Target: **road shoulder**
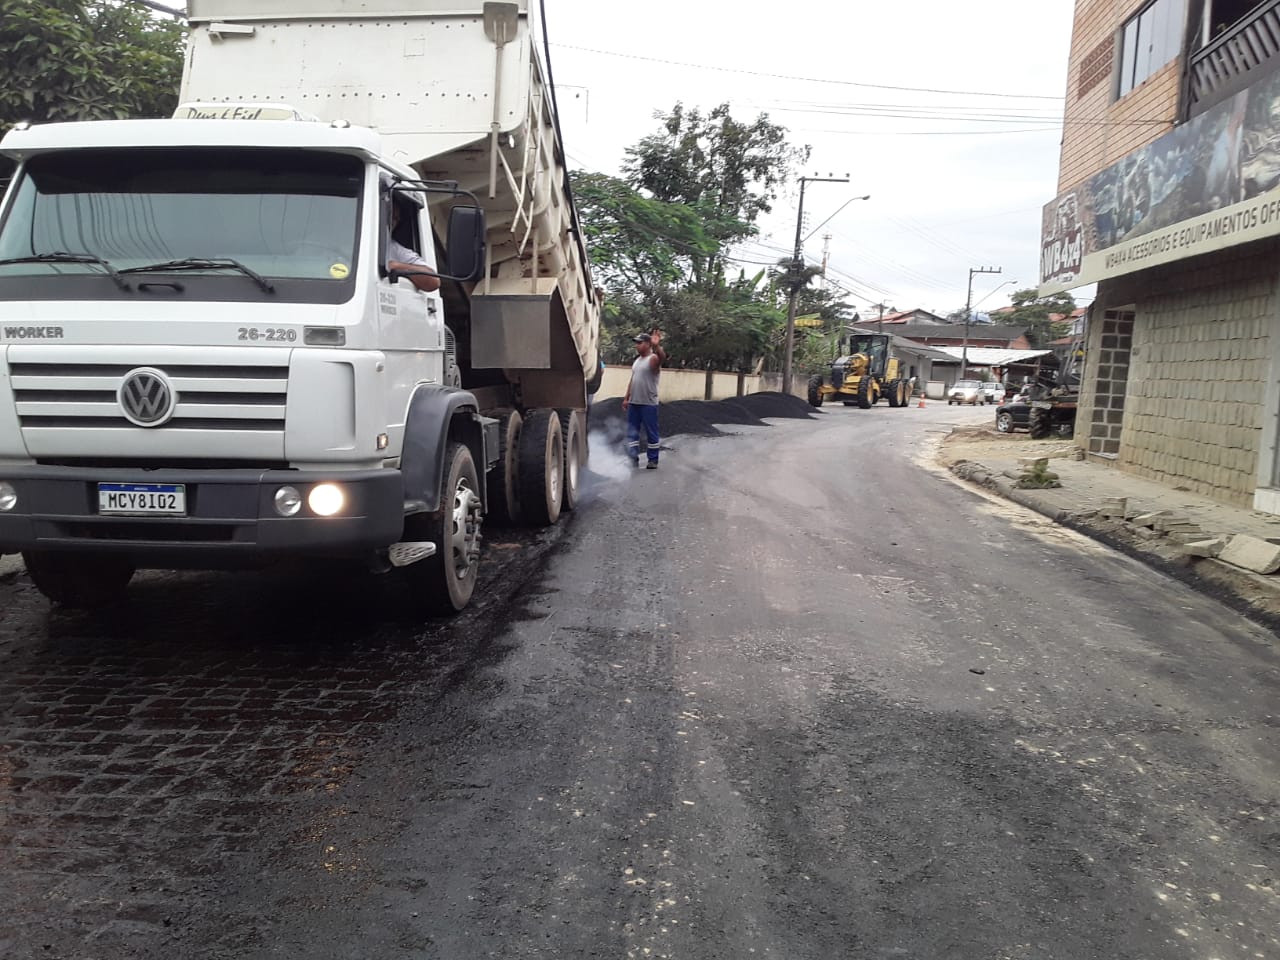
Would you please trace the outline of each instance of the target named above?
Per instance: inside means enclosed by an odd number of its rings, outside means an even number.
[[[956,428],[938,444],[937,462],[958,478],[999,495],[1161,571],[1221,601],[1263,625],[1280,631],[1280,575],[1263,576],[1216,558],[1236,534],[1264,542],[1280,538],[1280,520],[1218,503],[1102,466],[1077,460],[1078,450],[1067,441],[1039,441],[997,434],[985,428]],[[1018,481],[1028,460],[1047,458],[1049,470],[1058,476],[1059,487],[1025,488]],[[1213,544],[1203,549],[1211,556],[1194,556],[1201,545]]]

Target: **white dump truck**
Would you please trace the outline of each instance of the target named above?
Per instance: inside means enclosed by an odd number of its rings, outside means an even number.
[[[442,613],[465,607],[475,589],[484,516],[545,526],[574,506],[586,450],[585,400],[598,382],[599,305],[569,189],[552,96],[530,26],[527,0],[189,0],[190,38],[179,109],[171,119],[16,126],[0,146],[19,165],[0,209],[0,553],[21,553],[36,587],[57,603],[93,606],[119,597],[138,568],[249,568],[285,558],[355,560],[408,579],[411,594]]]

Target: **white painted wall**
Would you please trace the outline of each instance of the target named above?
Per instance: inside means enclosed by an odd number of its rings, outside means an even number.
[[[664,369],[659,380],[660,402],[669,402],[685,399],[703,400],[705,396],[706,372],[700,370]],[[631,366],[610,365],[606,367],[600,391],[595,396],[595,400],[600,400],[624,396],[630,379]],[[738,395],[738,375],[734,373],[715,373],[713,381],[713,399],[727,399]],[[757,393],[770,388],[761,384],[762,377],[748,374],[744,379],[744,393]]]

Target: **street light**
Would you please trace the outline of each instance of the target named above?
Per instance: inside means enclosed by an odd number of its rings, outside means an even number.
[[[1015,280],[1008,280],[994,288],[986,295],[974,304],[975,309],[1005,286],[1018,284],[1021,281]]]
[[[970,326],[972,319],[972,289],[973,277],[978,274],[1002,274],[1002,267],[981,267],[979,268],[970,268],[968,272],[968,291],[966,303],[964,338],[962,352],[962,366],[959,379],[966,379],[967,371]]]
[[[842,178],[800,177],[800,193],[795,242],[791,267],[792,272],[787,321],[783,371],[783,392],[790,394],[792,386],[792,372],[794,349],[795,322],[798,305],[798,299],[804,270],[803,245],[806,238],[803,233],[804,199],[807,182],[850,183],[849,177]],[[814,233],[840,212],[839,210],[816,228]],[[869,199],[869,195],[852,199]]]

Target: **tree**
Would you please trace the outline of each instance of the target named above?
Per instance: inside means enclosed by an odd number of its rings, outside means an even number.
[[[782,185],[790,178],[794,165],[808,157],[807,149],[798,149],[787,143],[787,131],[762,114],[749,124],[734,120],[727,102],[706,113],[677,103],[670,112],[657,114],[662,130],[645,137],[627,150],[624,171],[628,182],[656,200],[681,204],[697,213],[707,235],[718,244],[713,252],[690,260],[694,283],[714,289],[725,266],[725,255],[731,245],[756,234],[756,219],[770,211]]]
[[[621,179],[598,173],[572,173],[572,185],[597,278],[615,295],[651,303],[661,290],[688,282],[692,259],[713,256],[719,245],[707,235],[698,212],[684,204],[650,199]]]
[[[1042,348],[1052,341],[1068,335],[1070,324],[1052,319],[1054,315],[1069,317],[1076,308],[1075,300],[1068,292],[1041,297],[1035,287],[1015,292],[1011,297],[1014,310],[999,315],[1000,325],[1014,326],[1026,330],[1029,341],[1034,348]]]
[[[733,244],[755,233],[754,221],[768,209],[796,159],[805,154],[786,145],[785,132],[762,115],[749,125],[734,121],[726,104],[706,114],[677,104],[670,113],[660,114],[661,130],[628,149],[623,179],[598,173],[576,173],[573,180],[585,236],[599,281],[606,291],[602,341],[606,357],[616,361],[630,358],[634,333],[658,325],[667,333],[666,347],[676,362],[687,366],[750,369],[776,349],[785,320],[774,278],[768,271],[730,278],[728,254]]]
[[[170,115],[176,105],[182,70],[185,27],[173,21],[154,18],[141,6],[103,0],[0,0],[0,48],[6,53],[0,60],[0,134],[19,120],[41,122],[156,117]]]

